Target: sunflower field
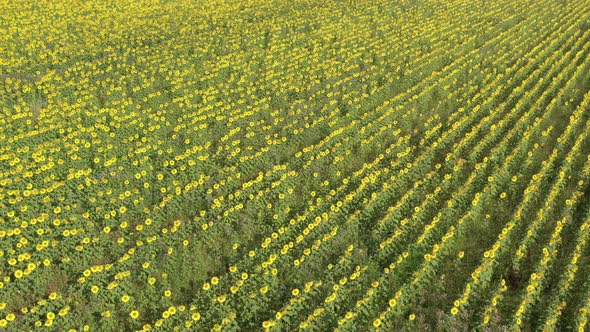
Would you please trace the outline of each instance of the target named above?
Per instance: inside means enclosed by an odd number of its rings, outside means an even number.
[[[494,331],[590,331],[590,1],[586,0],[99,0],[0,0],[0,330],[13,331]]]

